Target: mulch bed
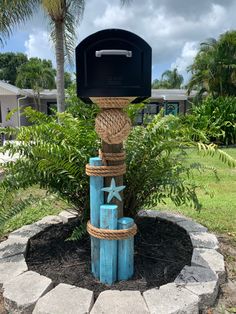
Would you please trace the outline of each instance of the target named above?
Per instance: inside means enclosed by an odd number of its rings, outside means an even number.
[[[183,229],[169,222],[154,218],[143,217],[136,221],[139,231],[135,238],[135,254],[134,275],[131,280],[116,283],[111,286],[107,286],[98,282],[91,274],[90,253],[90,240],[87,235],[78,241],[64,241],[71,235],[72,231],[79,222],[73,221],[64,225],[57,225],[49,227],[47,230],[31,239],[30,246],[27,256],[27,262],[29,269],[35,271],[52,279],[55,284],[64,283],[74,285],[91,290],[95,291],[95,298],[101,292],[108,289],[123,290],[138,290],[142,292],[151,288],[160,286],[173,281],[185,265],[190,265],[193,248],[189,237]]]

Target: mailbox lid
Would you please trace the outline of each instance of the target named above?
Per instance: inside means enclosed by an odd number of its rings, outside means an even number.
[[[83,98],[90,97],[105,97],[140,96],[146,98],[151,96],[151,47],[140,37],[128,31],[117,29],[108,29],[93,34],[86,38],[77,46],[76,51],[77,88],[78,96]]]

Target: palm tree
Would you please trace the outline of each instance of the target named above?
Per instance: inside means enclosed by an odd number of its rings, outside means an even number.
[[[18,72],[16,80],[16,85],[21,88],[31,88],[34,93],[34,100],[38,110],[40,110],[41,105],[40,100],[40,92],[44,89],[50,89],[55,88],[55,70],[47,64],[49,62],[45,62],[37,58],[31,58],[28,62],[22,65],[18,68]]]
[[[182,75],[178,73],[178,71],[176,67],[174,70],[166,70],[166,71],[162,73],[161,80],[155,79],[152,84],[152,88],[158,89],[163,88],[168,89],[172,89],[176,88],[177,89],[181,88],[181,86],[184,80]]]
[[[0,21],[1,19],[0,26],[1,42],[11,34],[14,27],[25,21],[41,8],[43,8],[46,14],[49,18],[51,29],[51,37],[55,45],[56,62],[57,72],[57,108],[60,113],[65,110],[64,74],[64,69],[65,55],[70,60],[73,51],[76,32],[75,31],[75,27],[81,19],[83,13],[85,0],[6,0],[1,2],[0,7]]]
[[[51,36],[55,45],[56,62],[57,72],[57,108],[60,113],[65,110],[64,74],[65,55],[70,61],[73,52],[76,35],[76,26],[80,21],[84,12],[85,0],[0,0],[0,43],[3,43],[11,34],[15,26],[19,26],[23,22],[27,21],[36,12],[41,8],[43,8],[49,20],[51,28]],[[122,5],[131,1],[132,0],[121,0]]]
[[[164,82],[166,82],[166,86],[169,86],[169,88],[175,88],[179,89],[181,86],[184,80],[182,75],[178,73],[178,72],[177,68],[176,68],[172,70],[168,70],[162,73],[161,80]]]
[[[236,31],[230,31],[221,35],[218,40],[212,38],[201,44],[200,49],[192,65],[188,67],[188,71],[192,73],[192,76],[189,82],[188,87],[189,92],[193,89],[197,89],[200,95],[206,92],[214,97],[223,96],[236,96],[236,80],[235,82],[236,74]]]

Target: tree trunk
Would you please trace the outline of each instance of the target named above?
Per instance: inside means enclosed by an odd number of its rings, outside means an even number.
[[[114,144],[110,145],[103,141],[102,144],[102,151],[105,153],[118,153],[122,152],[123,148],[123,144]],[[123,201],[122,202],[114,198],[112,201],[112,203],[117,205],[118,207],[118,218],[123,217]],[[123,185],[123,175],[121,176],[115,177],[116,185],[118,186]],[[107,164],[110,165],[116,165],[123,164],[123,161],[108,161]],[[112,179],[111,177],[107,177],[106,179],[105,177],[105,186],[110,186],[111,180]],[[120,192],[120,194],[123,200],[123,193],[123,192]],[[107,197],[107,196],[105,192],[105,197]]]
[[[55,22],[55,42],[56,62],[56,67],[57,73],[56,77],[57,93],[57,111],[60,112],[64,112],[65,110],[65,101],[64,80],[64,23],[62,22]]]

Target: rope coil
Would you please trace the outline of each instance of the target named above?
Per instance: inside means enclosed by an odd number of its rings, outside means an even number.
[[[124,161],[126,156],[125,152],[123,151],[119,153],[107,153],[103,152],[100,148],[99,150],[99,156],[102,160],[105,165],[107,164],[107,161]]]
[[[97,116],[95,120],[95,128],[96,132],[102,140],[103,139],[106,143],[111,144],[118,144],[123,142],[128,136],[131,130],[131,122],[127,115],[121,110],[119,109],[105,109],[100,112]]]
[[[129,238],[135,236],[135,235],[137,232],[137,226],[135,223],[131,228],[127,229],[117,230],[106,229],[102,229],[95,227],[88,221],[87,224],[87,232],[92,236],[99,239],[112,240],[121,240]]]
[[[86,174],[89,176],[96,176],[109,177],[113,177],[120,176],[126,173],[126,166],[125,164],[112,166],[92,166],[89,164],[87,164],[86,167]]]
[[[136,98],[134,97],[90,97],[90,98],[94,104],[95,103],[101,108],[105,109],[116,108],[120,108],[118,109],[124,108]]]

